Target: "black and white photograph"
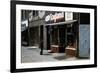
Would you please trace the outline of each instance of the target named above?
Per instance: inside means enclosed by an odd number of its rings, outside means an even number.
[[[25,10],[21,10],[21,61],[22,63],[39,62],[57,61],[66,61],[73,60],[71,61],[77,60],[90,59],[90,13],[84,13],[72,12],[50,11]]]

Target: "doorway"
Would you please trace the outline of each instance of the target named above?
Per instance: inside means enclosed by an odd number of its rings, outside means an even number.
[[[51,50],[52,53],[65,53],[67,57],[68,54],[71,58],[72,56],[76,57],[77,53],[78,43],[78,33],[77,35],[78,31],[78,25],[77,21],[74,25],[74,23],[70,24],[66,24],[56,25],[52,25],[46,26],[47,30],[47,50]]]

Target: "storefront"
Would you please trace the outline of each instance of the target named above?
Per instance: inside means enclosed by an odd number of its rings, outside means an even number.
[[[66,53],[66,55],[75,56],[77,55],[78,41],[78,36],[77,31],[78,33],[78,29],[79,23],[78,25],[78,20],[75,19],[75,16],[73,20],[73,15],[76,15],[76,13],[68,12],[55,12],[54,14],[51,13],[45,17],[47,18],[47,17],[49,18],[47,22],[47,19],[45,19],[46,22],[45,27],[47,31],[47,43],[48,47],[47,45],[47,50],[50,50],[51,53]],[[48,17],[51,15],[51,18]]]

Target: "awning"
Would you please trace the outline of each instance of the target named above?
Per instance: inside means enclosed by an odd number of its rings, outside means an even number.
[[[60,25],[69,24],[71,24],[78,21],[76,20],[69,20],[67,21],[55,23],[45,24],[45,26],[49,26]]]

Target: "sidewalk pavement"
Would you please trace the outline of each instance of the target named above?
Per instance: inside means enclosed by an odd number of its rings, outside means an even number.
[[[67,58],[65,53],[48,53],[47,50],[43,50],[43,55],[40,55],[40,49],[38,48],[30,47],[26,47],[22,46],[21,51],[21,62],[24,63],[38,62],[45,62],[52,61],[50,62],[55,61],[60,61],[73,60],[77,60],[77,58],[75,57]]]

